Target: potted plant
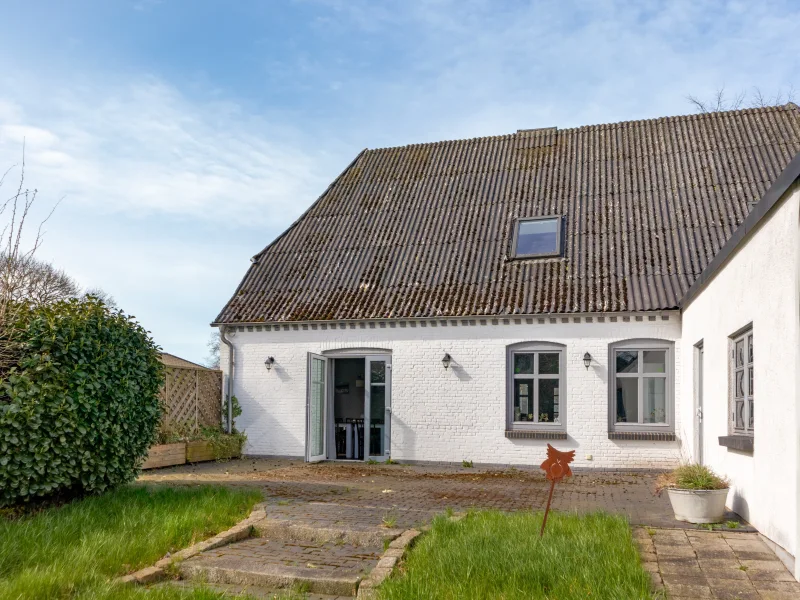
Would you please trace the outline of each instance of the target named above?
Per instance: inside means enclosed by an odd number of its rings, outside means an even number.
[[[729,484],[727,479],[719,476],[707,467],[697,464],[687,464],[679,467],[669,473],[662,474],[657,480],[656,489],[659,494],[666,488],[675,516],[677,520],[693,523],[717,523],[723,521]]]

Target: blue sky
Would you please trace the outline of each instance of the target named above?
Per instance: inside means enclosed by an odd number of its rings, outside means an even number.
[[[100,287],[113,295],[124,310],[137,316],[164,349],[192,360],[203,360],[210,324],[245,272],[251,258],[302,213],[361,149],[513,132],[519,128],[562,127],[690,113],[687,94],[708,98],[723,85],[732,95],[758,87],[770,96],[800,86],[800,2],[504,2],[493,0],[370,1],[366,0],[242,1],[167,0],[53,1],[5,0],[0,28],[0,166],[4,170],[20,161],[23,138],[26,142],[28,184],[39,189],[42,212],[63,196],[38,255],[67,270],[86,287]]]

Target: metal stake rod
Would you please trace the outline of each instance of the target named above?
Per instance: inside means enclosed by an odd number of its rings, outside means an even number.
[[[551,482],[551,485],[545,512],[544,514],[543,521],[540,533],[540,538],[542,538],[544,532],[547,519],[551,504],[553,494],[556,481],[554,478]]]
[[[540,468],[546,472],[547,478],[551,483],[547,504],[543,519],[540,535],[540,540],[543,536],[552,500],[554,489],[556,482],[572,475],[569,465],[574,459],[575,451],[558,451],[549,444],[547,446],[547,459],[541,464]]]

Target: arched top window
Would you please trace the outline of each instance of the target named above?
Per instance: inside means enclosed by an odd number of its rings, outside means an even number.
[[[541,431],[561,432],[566,431],[566,370],[564,345],[548,342],[525,342],[507,346],[507,431]]]

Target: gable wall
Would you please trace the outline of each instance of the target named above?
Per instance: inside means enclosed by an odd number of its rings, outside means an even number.
[[[694,428],[693,413],[694,345],[702,340],[704,347],[704,391],[703,462],[731,479],[732,485],[727,504],[747,519],[764,534],[794,554],[797,548],[798,490],[798,403],[800,355],[800,341],[798,280],[800,243],[800,184],[795,183],[704,289],[683,311],[682,378],[682,420],[686,424],[688,447],[694,455],[691,442]],[[728,435],[729,405],[729,337],[752,321],[754,338],[755,439],[753,454],[737,452],[719,445],[718,437]]]
[[[674,466],[680,459],[680,442],[609,441],[608,436],[608,393],[607,380],[608,344],[630,338],[657,338],[675,341],[676,369],[676,401],[680,396],[680,316],[676,312],[650,315],[631,316],[628,323],[618,314],[616,322],[599,323],[596,314],[589,323],[585,317],[569,317],[566,324],[559,315],[556,323],[539,324],[537,319],[492,323],[463,326],[422,326],[422,322],[387,323],[342,330],[299,329],[237,332],[232,341],[236,346],[235,392],[244,410],[236,425],[248,432],[247,454],[304,456],[307,353],[349,347],[391,348],[393,370],[392,457],[399,460],[491,463],[536,465],[542,461],[547,440],[506,440],[506,346],[522,341],[546,341],[566,344],[567,430],[570,439],[551,442],[561,449],[577,449],[575,465],[592,468],[653,468]],[[440,361],[445,352],[451,353],[453,364],[447,371]],[[581,359],[587,350],[595,359],[587,371]],[[276,358],[274,368],[267,372],[263,363],[267,355]],[[682,437],[682,425],[677,422],[676,433]],[[223,368],[228,367],[223,344]]]

